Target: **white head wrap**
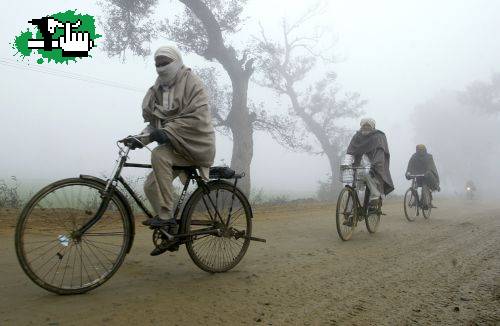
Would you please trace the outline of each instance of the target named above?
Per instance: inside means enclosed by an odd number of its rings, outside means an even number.
[[[172,84],[178,71],[182,67],[183,63],[181,54],[177,48],[173,46],[163,46],[158,48],[154,54],[155,60],[159,56],[165,56],[173,61],[167,65],[159,67],[156,67],[157,72],[161,81],[163,85],[168,85]]]
[[[361,118],[360,126],[362,127],[364,125],[368,124],[373,129],[375,129],[376,123],[374,119],[370,118],[363,118],[362,120]]]

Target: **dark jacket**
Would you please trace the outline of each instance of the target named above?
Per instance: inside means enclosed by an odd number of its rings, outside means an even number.
[[[422,153],[414,153],[410,159],[408,165],[406,173],[414,175],[425,175],[423,181],[433,190],[439,190],[439,175],[436,168],[432,155],[426,152]]]
[[[364,136],[359,130],[352,138],[347,150],[347,154],[354,156],[356,163],[360,161],[363,154],[366,154],[370,161],[373,174],[379,179],[381,186],[381,191],[386,195],[393,191],[394,187],[389,168],[390,162],[390,155],[386,136],[381,130],[375,130]]]

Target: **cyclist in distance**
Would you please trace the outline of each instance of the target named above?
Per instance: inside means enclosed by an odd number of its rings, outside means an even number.
[[[473,181],[472,180],[468,180],[466,183],[465,188],[466,186],[466,190],[476,191],[477,189]]]
[[[390,160],[390,154],[385,133],[375,128],[376,126],[375,120],[370,118],[361,119],[360,126],[360,130],[358,130],[351,140],[346,153],[354,157],[354,165],[358,167],[364,154],[367,159],[368,159],[371,167],[369,173],[363,177],[370,191],[369,205],[371,209],[375,209],[381,200],[382,194],[386,195],[394,190],[393,183],[389,168]]]
[[[425,145],[421,144],[416,146],[416,152],[412,156],[409,161],[406,173],[406,178],[409,179],[411,175],[424,175],[424,177],[420,180],[418,185],[422,187],[422,197],[424,209],[429,205],[434,208],[436,207],[432,205],[432,191],[440,191],[439,180],[439,175],[436,168],[434,160],[432,155],[428,153]]]
[[[466,183],[465,188],[466,193],[466,197],[469,199],[473,199],[474,195],[474,191],[475,193],[477,189],[473,181],[472,180],[468,180]]]
[[[184,66],[180,52],[174,46],[162,46],[155,52],[154,57],[156,69],[158,75],[154,84],[147,92],[142,103],[142,116],[148,125],[141,133],[140,141],[133,139],[126,143],[131,149],[142,148],[146,144],[157,141],[158,145],[152,152],[151,157],[152,171],[148,176],[144,185],[144,191],[156,214],[154,218],[143,221],[144,225],[158,228],[167,227],[170,233],[176,233],[178,228],[176,221],[173,217],[173,180],[178,176],[172,166],[197,166],[203,178],[208,179],[209,169],[215,158],[215,135],[208,104],[209,100],[202,81],[188,67]],[[160,254],[154,249],[151,255]],[[185,176],[180,176],[182,182]]]

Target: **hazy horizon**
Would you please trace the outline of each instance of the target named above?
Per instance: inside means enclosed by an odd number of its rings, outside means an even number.
[[[324,13],[314,22],[332,29],[331,40],[336,39],[335,52],[340,60],[333,66],[345,91],[357,91],[368,101],[364,115],[376,118],[377,128],[386,132],[391,152],[391,170],[398,194],[405,191],[408,186],[404,173],[409,158],[420,139],[415,133],[413,122],[416,107],[438,95],[443,90],[460,91],[475,80],[488,81],[494,72],[500,72],[500,40],[496,34],[500,26],[500,2],[491,0],[457,2],[453,1],[353,1],[329,1]],[[40,67],[78,73],[128,85],[138,90],[128,90],[63,78],[26,69],[17,69],[2,64],[0,125],[7,138],[0,163],[0,180],[14,175],[20,180],[55,179],[83,174],[100,174],[111,170],[117,156],[115,140],[139,132],[144,126],[140,110],[141,99],[156,77],[151,57],[144,59],[128,54],[125,64],[117,58],[110,58],[100,49],[99,40],[91,58],[67,65],[44,65]],[[288,152],[264,133],[256,131],[252,168],[253,188],[273,193],[283,191],[314,194],[320,180],[325,180],[330,167],[325,156]],[[9,44],[20,31],[26,29],[29,19],[51,13],[71,9],[100,16],[100,7],[94,2],[69,1],[63,4],[28,1],[24,2],[3,2],[0,7],[3,12],[0,59],[21,61]],[[296,18],[310,5],[310,1],[249,0],[244,14],[248,19],[236,41],[242,45],[257,31],[260,21],[271,36],[276,35],[280,17]],[[272,93],[252,83],[249,90],[249,99],[265,102],[266,108],[284,110],[289,103],[284,99],[278,100]],[[216,164],[224,160],[229,164],[231,157],[231,141],[218,133]],[[195,68],[206,66],[206,61],[194,55],[185,55],[184,63]],[[149,152],[142,150],[131,155],[134,161],[149,162]],[[431,153],[440,140],[433,138],[426,143]],[[144,174],[144,170],[131,170],[125,174],[135,176]],[[353,130],[358,128],[358,121],[351,121],[347,123]],[[157,40],[151,46],[152,50],[166,41]],[[439,169],[443,171],[439,156],[434,156]],[[178,11],[180,7],[175,1],[168,5]],[[281,9],[262,10],[263,6]],[[36,62],[31,62],[29,67],[37,67]]]

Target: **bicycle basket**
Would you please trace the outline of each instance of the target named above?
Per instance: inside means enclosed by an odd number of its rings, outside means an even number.
[[[354,180],[354,169],[350,166],[340,166],[339,181],[345,184],[352,184]]]
[[[364,187],[364,180],[363,182],[364,176],[365,176],[369,174],[370,168],[369,166],[359,168],[354,168],[351,166],[347,166],[341,165],[340,170],[339,178],[341,183],[348,184],[352,184],[356,181],[358,189]],[[356,180],[354,180],[354,173],[356,169],[357,171],[357,175]]]

